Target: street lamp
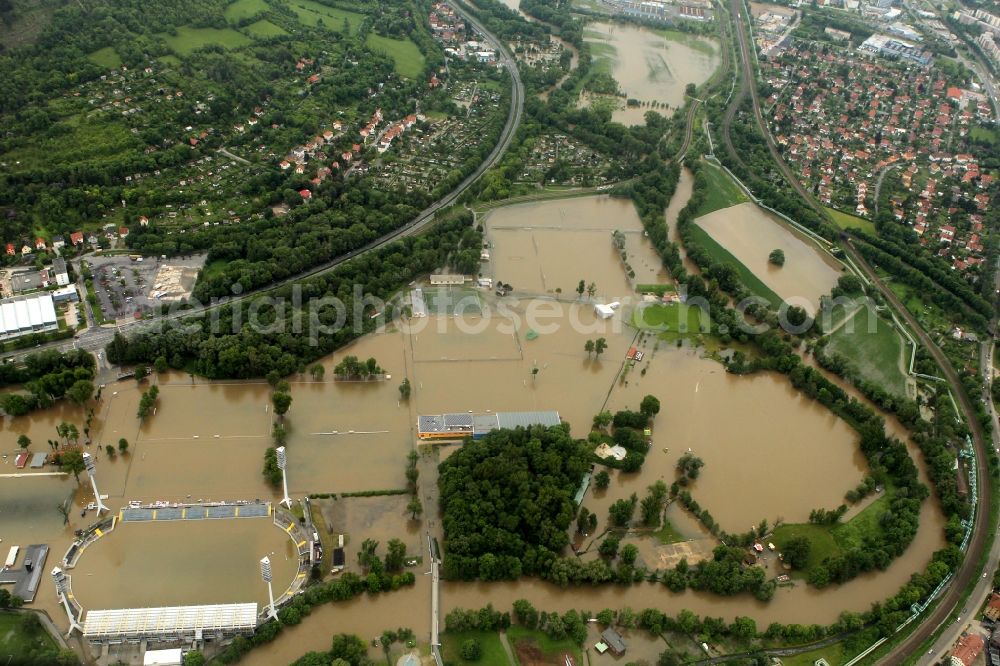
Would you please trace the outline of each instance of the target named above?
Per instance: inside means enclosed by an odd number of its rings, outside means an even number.
[[[96,484],[95,473],[96,471],[93,457],[89,452],[84,452],[83,457],[85,468],[89,476],[96,499],[97,511],[99,517],[101,510],[109,511],[108,507],[104,505]]]
[[[77,629],[82,635],[83,631],[82,626],[78,623],[76,618],[69,603],[69,581],[62,569],[57,566],[52,570],[51,574],[55,583],[58,595],[65,609],[70,625],[69,631],[67,633],[67,637],[72,633],[73,629]]]
[[[291,500],[288,494],[287,481],[287,474],[286,470],[287,464],[286,448],[283,446],[276,448],[277,467],[282,471],[283,493],[283,498],[280,503],[290,508]]]
[[[269,595],[268,614],[271,618],[277,619],[277,614],[275,609],[272,585],[272,573],[270,559],[266,556],[260,559],[260,568],[263,581],[267,583],[268,591]]]

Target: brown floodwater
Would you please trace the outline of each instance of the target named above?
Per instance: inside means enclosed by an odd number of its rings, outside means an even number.
[[[718,210],[698,218],[696,223],[783,299],[812,313],[816,311],[821,295],[828,295],[842,273],[842,267],[833,259],[777,221],[771,214],[749,201],[738,205]],[[780,268],[768,262],[768,256],[775,249],[783,249],[786,263]]]
[[[610,238],[613,229],[626,231],[629,259],[640,280],[664,277],[631,204],[601,196],[503,208],[487,219],[496,276],[526,291],[533,279],[541,292],[563,287],[562,302],[516,299],[499,304],[490,292],[478,291],[484,315],[425,317],[364,338],[322,361],[326,379],[290,376],[293,405],[284,419],[289,431],[289,484],[292,495],[403,487],[406,453],[415,447],[414,425],[418,414],[473,410],[558,410],[578,437],[584,436],[596,411],[636,406],[647,392],[662,400],[649,457],[640,474],[615,474],[607,492],[590,491],[584,501],[605,526],[609,504],[660,479],[671,483],[677,458],[689,448],[707,463],[690,491],[728,531],[742,531],[762,520],[805,521],[811,508],[836,506],[867,470],[852,431],[825,410],[794,392],[780,374],[734,377],[690,349],[644,338],[645,360],[619,380],[626,352],[636,341],[627,303],[611,320],[599,320],[588,303],[575,302],[578,279],[597,282],[599,294],[632,293]],[[113,510],[131,499],[278,499],[259,473],[263,452],[270,443],[270,389],[264,382],[197,382],[180,373],[156,377],[161,389],[157,412],[141,425],[135,417],[140,391],[132,380],[109,385],[95,410],[94,437],[100,446],[127,437],[131,452],[109,460],[97,446],[98,481]],[[144,594],[158,603],[204,603],[264,598],[256,567],[261,554],[275,552],[284,567],[288,539],[266,520],[187,524],[127,524],[83,554],[73,584],[84,607],[140,603]],[[562,590],[534,580],[489,585],[445,583],[442,614],[455,607],[479,607],[488,601],[503,609],[522,596],[544,610],[655,606],[673,614],[683,608],[726,618],[750,613],[759,622],[831,622],[842,609],[860,610],[896,591],[942,544],[942,515],[931,499],[922,507],[920,528],[912,547],[887,570],[820,593],[803,585],[779,590],[771,604],[687,592],[678,596],[657,585]],[[429,633],[430,584],[419,568],[415,588],[323,607],[272,644],[250,654],[249,663],[287,663],[309,649],[327,649],[330,635],[344,630],[369,638],[388,628],[411,627],[421,639]],[[69,544],[73,530],[94,520],[72,512],[65,527],[55,505],[74,494],[77,508],[93,498],[85,477],[80,491],[72,477],[0,479],[0,536],[8,543],[49,542],[58,559]],[[424,521],[408,521],[401,497],[335,501],[330,518],[334,531],[347,533],[349,554],[368,535],[383,542],[399,535],[413,552],[425,550],[424,533],[439,533],[430,471],[421,477]],[[82,410],[62,406],[5,423],[2,438],[12,453],[12,434],[26,431],[43,443],[62,419],[82,424]],[[346,354],[376,358],[392,379],[363,383],[333,382],[332,367]],[[704,538],[704,530],[674,505],[667,512],[672,523],[686,538]],[[36,604],[60,620],[50,583],[44,582]],[[690,177],[685,171],[666,219],[689,197]],[[584,352],[585,340],[606,337],[609,349],[597,359]],[[515,250],[536,233],[557,236],[524,250]],[[401,401],[397,386],[405,376],[412,382],[412,398]],[[786,252],[788,268],[809,263]],[[906,435],[891,418],[890,432]],[[157,572],[147,584],[146,568]]]
[[[245,518],[216,520],[119,523],[115,530],[88,547],[71,571],[75,598],[88,610],[138,607],[258,602],[262,606],[268,602],[267,588],[260,578],[259,559],[267,555],[272,564],[274,594],[276,598],[292,583],[297,567],[296,551],[288,535],[268,518]]]
[[[655,101],[666,104],[675,109],[683,105],[686,84],[692,83],[699,85],[707,80],[719,65],[718,44],[710,39],[684,35],[683,40],[665,37],[661,34],[648,28],[618,23],[593,22],[586,25],[585,40],[611,47],[614,51],[608,56],[613,64],[611,73],[626,96],[644,102]],[[621,108],[614,112],[613,119],[626,124],[642,124],[648,107]],[[669,115],[663,108],[655,109],[662,114]]]

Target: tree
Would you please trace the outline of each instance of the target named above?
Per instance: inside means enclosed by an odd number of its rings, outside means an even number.
[[[64,525],[69,523],[69,501],[67,500],[57,506],[57,509],[63,517]]]
[[[31,440],[26,434],[22,434],[18,437],[17,442],[18,446],[23,450],[27,449],[31,445]]]
[[[601,337],[595,341],[595,352],[598,357],[606,350],[608,346],[607,342],[605,338]]]
[[[165,373],[168,369],[168,363],[166,357],[161,355],[156,358],[153,365],[155,371],[159,374]],[[191,652],[190,654],[199,654],[201,653]]]
[[[631,565],[635,563],[638,555],[638,548],[633,544],[626,544],[621,550],[620,557],[621,561],[625,564]]]
[[[585,507],[581,507],[577,519],[577,531],[582,534],[586,534],[589,526],[590,511]]]
[[[609,487],[610,483],[610,477],[609,473],[605,470],[600,470],[594,477],[594,481],[596,488],[601,490],[605,490]]]
[[[406,554],[406,546],[401,540],[393,538],[387,543],[387,553],[385,559],[385,566],[386,570],[392,572],[402,570]]]
[[[642,400],[640,404],[640,413],[644,414],[649,419],[654,417],[660,412],[660,402],[654,395],[646,395]]]
[[[478,661],[482,654],[482,648],[477,638],[469,638],[461,643],[460,655],[464,661]]]
[[[399,391],[402,399],[407,401],[410,397],[411,393],[411,384],[408,378],[404,378],[399,387]]]
[[[325,367],[321,364],[316,364],[310,367],[310,373],[315,380],[322,380],[325,374]]]
[[[682,474],[687,478],[693,480],[697,479],[700,474],[700,470],[704,465],[703,460],[690,453],[686,453],[678,460],[677,467],[677,471]]]
[[[609,510],[609,514],[612,522],[615,526],[623,527],[628,525],[632,518],[637,501],[637,497],[634,492],[629,499],[621,499],[612,504]]]
[[[581,299],[584,293],[586,289],[585,280],[581,279],[578,284],[576,290],[576,291]]]
[[[593,429],[604,429],[612,423],[613,417],[610,411],[604,410],[593,417]]]
[[[616,556],[621,539],[620,535],[614,533],[610,533],[605,538],[600,545],[598,549],[599,554],[607,558],[612,558]]]
[[[768,261],[772,264],[779,267],[783,266],[785,262],[785,255],[782,249],[778,248],[771,251],[768,257]]]
[[[207,663],[204,656],[200,651],[189,651],[184,654],[183,661],[183,666],[203,666]]]
[[[134,372],[134,376],[137,382],[137,383],[141,382],[148,376],[149,372],[148,367],[144,365],[140,365],[135,367]]]
[[[82,405],[88,401],[94,393],[95,388],[93,382],[81,379],[73,383],[65,393],[66,397],[75,404]]]
[[[590,357],[595,350],[595,344],[593,340],[589,339],[585,343],[584,349]]]
[[[118,442],[118,448],[119,452],[123,454],[127,452],[129,445],[128,441],[124,438],[120,438]]]
[[[685,87],[685,94],[690,97],[694,96],[697,88],[695,83],[688,83]]]
[[[105,446],[105,452],[109,459],[114,458],[116,454],[116,449],[111,445],[109,444]]]
[[[79,483],[79,475],[85,468],[82,452],[77,449],[71,449],[63,452],[60,458],[60,466],[64,472],[72,473]]]
[[[590,282],[587,287],[586,290],[588,297],[593,298],[596,292],[596,285],[594,282]]]
[[[422,514],[422,503],[417,495],[412,496],[407,505],[407,510],[411,515],[411,520],[416,520],[418,516]]]
[[[803,569],[807,566],[809,557],[811,550],[811,543],[807,537],[803,536],[798,536],[790,539],[783,545],[782,550],[784,561],[790,566],[795,569]]]
[[[281,416],[287,413],[292,401],[292,396],[286,392],[277,391],[271,395],[275,413]]]

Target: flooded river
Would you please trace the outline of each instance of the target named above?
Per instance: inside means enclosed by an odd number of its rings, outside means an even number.
[[[585,39],[595,45],[595,58],[608,58],[611,63],[611,72],[625,96],[643,102],[658,102],[674,109],[683,105],[685,88],[690,82],[699,85],[707,81],[720,63],[717,43],[709,39],[672,31],[662,31],[626,24],[603,22],[587,23],[585,31]],[[640,124],[644,122],[644,115],[650,106],[621,108],[613,113],[614,120],[627,124]],[[665,115],[670,114],[661,108],[654,109]]]
[[[602,409],[636,408],[644,394],[656,394],[663,406],[653,425],[651,450],[640,473],[614,475],[610,489],[584,498],[604,529],[609,503],[635,492],[641,496],[654,480],[674,481],[676,459],[689,449],[706,462],[690,493],[729,531],[743,531],[762,520],[801,522],[814,507],[834,508],[867,471],[854,432],[828,412],[791,389],[786,378],[775,373],[735,378],[694,349],[639,335],[629,326],[634,286],[612,241],[613,230],[625,232],[627,260],[636,272],[635,282],[667,280],[630,203],[603,196],[499,208],[485,220],[492,258],[483,273],[515,285],[514,297],[500,302],[489,292],[465,288],[426,290],[435,297],[472,296],[476,313],[457,318],[452,311],[394,324],[322,360],[325,377],[289,376],[293,403],[286,417],[291,495],[404,488],[406,454],[419,445],[413,430],[418,414],[496,410],[557,410],[579,438],[588,433],[593,415]],[[207,382],[172,372],[151,378],[162,387],[156,413],[140,424],[135,414],[142,386],[131,380],[109,385],[96,407],[92,428],[99,484],[114,511],[130,500],[278,499],[260,474],[264,449],[271,445],[270,387],[264,382]],[[293,574],[288,538],[265,518],[174,524],[125,524],[86,550],[73,574],[75,594],[85,608],[264,600],[256,569],[260,556],[274,552],[275,580],[284,586]],[[933,500],[924,503],[916,542],[889,569],[819,593],[801,585],[780,589],[771,603],[685,592],[677,595],[658,585],[561,589],[536,580],[490,584],[444,583],[442,615],[454,607],[479,607],[490,601],[503,611],[522,596],[544,610],[656,607],[673,614],[684,608],[712,616],[753,615],[760,627],[772,622],[828,623],[843,609],[860,611],[897,590],[942,545],[942,517]],[[247,664],[286,664],[310,649],[327,649],[332,633],[347,632],[370,638],[388,628],[411,627],[422,641],[429,633],[430,582],[419,566],[414,588],[317,608],[306,621],[248,657]],[[93,496],[85,477],[37,477],[0,479],[0,535],[6,544],[50,543],[54,564],[68,548],[73,531],[94,521],[78,512]],[[423,521],[410,521],[403,496],[330,500],[321,529],[347,535],[349,561],[364,538],[403,538],[411,552],[424,552],[427,534],[438,534],[433,457],[422,460]],[[720,242],[741,242],[767,254],[779,242],[786,242],[786,272],[819,293],[828,290],[837,273],[816,256],[757,222],[752,231],[719,230]],[[17,432],[29,432],[38,451],[63,419],[83,425],[83,411],[64,405],[2,426],[9,470]],[[369,382],[335,382],[332,367],[346,355],[375,358],[390,378]],[[575,293],[580,279],[596,284],[595,302],[624,301],[611,319],[599,319],[590,300]],[[673,506],[670,519],[685,538],[705,538],[702,528]],[[685,172],[665,220],[670,223],[690,193],[690,175]],[[36,605],[60,617],[50,582],[44,579]],[[109,458],[101,449],[125,437],[130,453]],[[584,351],[585,342],[604,336],[609,348],[598,357]],[[635,344],[647,354],[624,374],[626,351]],[[55,507],[70,496],[76,501],[67,526]],[[410,379],[413,395],[403,401],[397,388],[404,377]]]
[[[773,218],[770,214],[749,201],[738,205],[718,210],[697,219],[696,223],[757,276],[780,297],[813,313],[817,310],[820,296],[828,295],[842,273],[840,265],[833,259]],[[785,264],[781,268],[768,262],[768,255],[776,249],[782,249],[785,255]]]

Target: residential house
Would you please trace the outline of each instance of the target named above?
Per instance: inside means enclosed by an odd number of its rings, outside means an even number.
[[[57,286],[65,286],[69,284],[69,278],[66,260],[62,258],[57,258],[53,261],[52,268],[52,272],[54,275]]]
[[[70,234],[70,242],[75,246],[84,244],[84,236],[82,231],[78,231]]]
[[[962,637],[958,643],[950,658],[950,666],[972,666],[983,649],[985,645],[984,639],[979,634],[969,634]]]
[[[52,241],[52,249],[58,252],[66,245],[65,239],[61,236],[55,236]]]
[[[610,627],[601,633],[601,641],[595,645],[595,649],[602,654],[608,651],[615,655],[621,655],[625,653],[626,649],[625,643],[621,635],[613,628]]]

